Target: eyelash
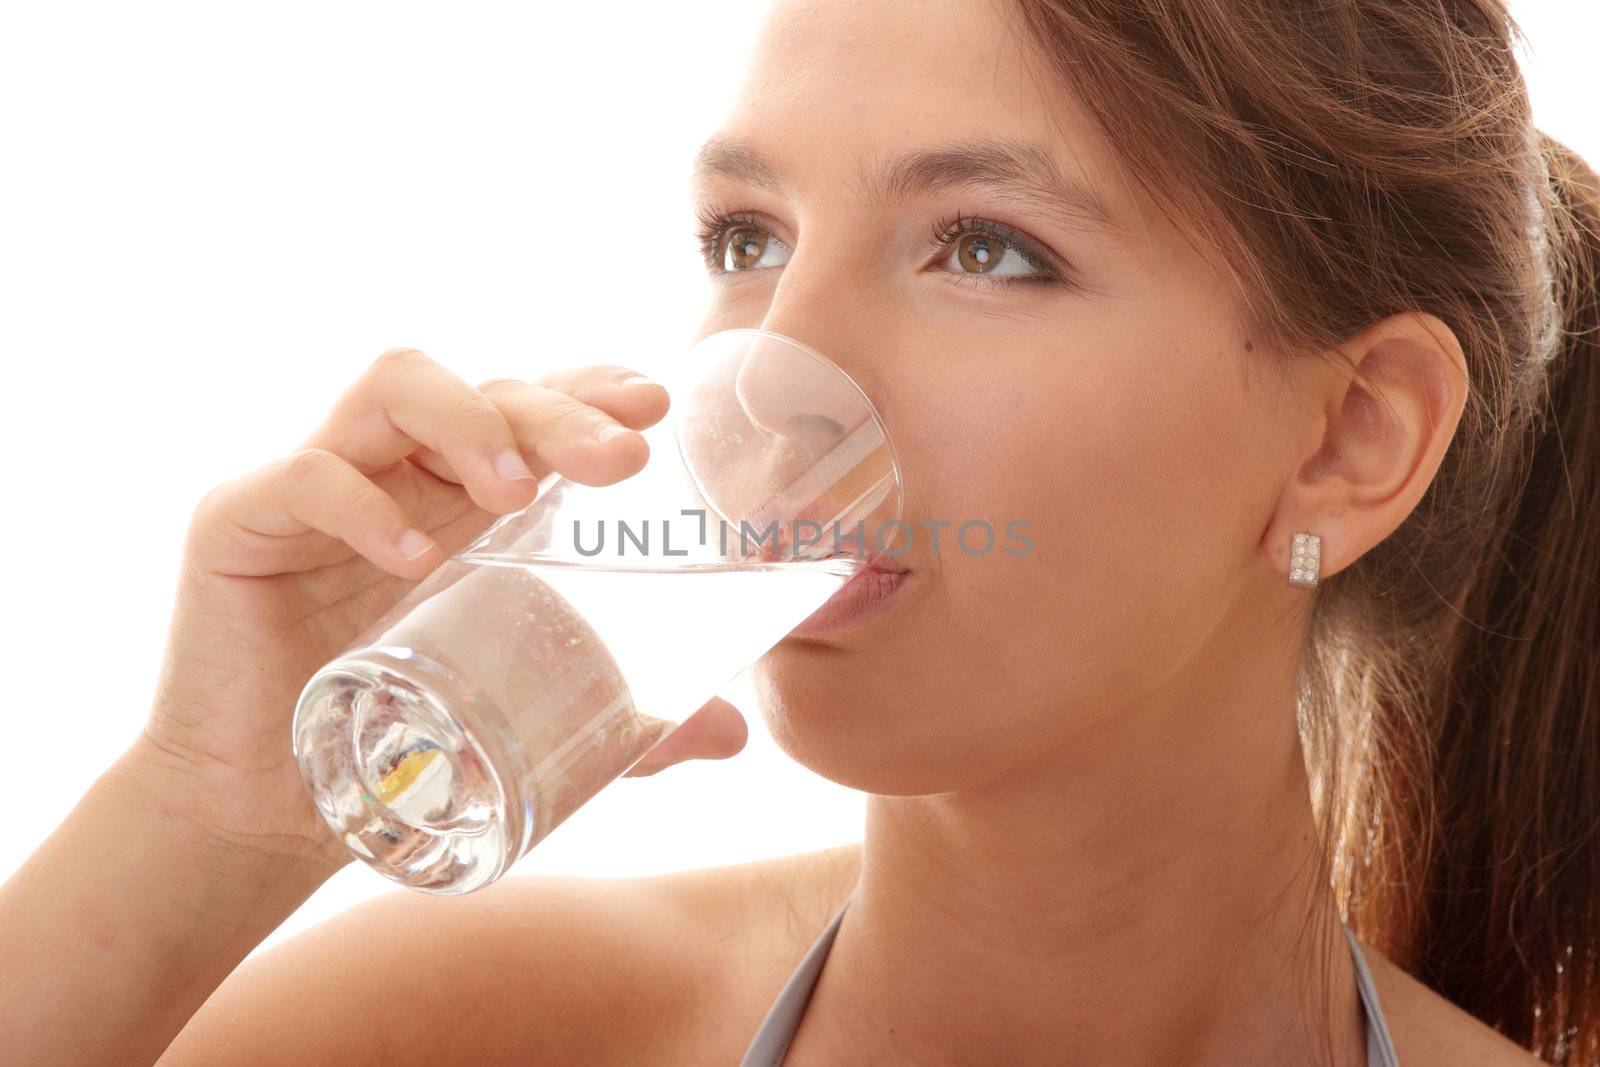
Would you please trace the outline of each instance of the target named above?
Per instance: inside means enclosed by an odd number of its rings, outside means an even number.
[[[971,279],[977,283],[1020,284],[1041,285],[1066,282],[1065,273],[1055,267],[1048,256],[1033,242],[1011,227],[983,218],[965,217],[959,211],[952,217],[941,218],[933,225],[930,237],[934,248],[949,249],[964,235],[976,233],[997,238],[1013,248],[1036,272],[1028,275],[998,275],[955,272],[956,280]],[[751,213],[744,211],[723,213],[704,206],[697,208],[698,227],[695,234],[703,258],[710,269],[719,274],[742,273],[723,269],[717,261],[722,239],[733,225],[742,225],[765,229]]]

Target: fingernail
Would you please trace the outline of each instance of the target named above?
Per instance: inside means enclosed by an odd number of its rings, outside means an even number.
[[[627,428],[613,422],[604,424],[595,432],[595,437],[600,443],[604,443],[619,435],[630,432]]]
[[[519,453],[513,449],[508,448],[501,451],[495,459],[495,470],[500,477],[506,481],[529,480],[535,477]]]
[[[400,537],[397,542],[399,549],[408,561],[414,561],[431,550],[434,546],[432,539],[418,529],[407,529]]]
[[[620,380],[617,384],[621,386],[646,385],[660,385],[660,383],[649,377],[637,374],[633,374]]]

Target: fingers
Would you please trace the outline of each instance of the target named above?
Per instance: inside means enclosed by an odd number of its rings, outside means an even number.
[[[556,470],[575,481],[590,485],[607,485],[641,469],[648,456],[648,447],[643,437],[608,414],[573,395],[538,384],[510,379],[500,379],[485,383],[484,392],[504,415],[520,448],[534,457],[538,467]]]
[[[648,448],[633,430],[658,420],[667,407],[666,391],[653,383],[626,380],[639,377],[626,367],[601,365],[555,371],[536,382],[497,378],[476,389],[418,350],[401,348],[388,350],[339,399],[330,415],[302,446],[330,450],[367,474],[407,458],[440,478],[461,484],[479,507],[496,514],[520,509],[532,501],[538,478],[553,470],[590,484],[608,484],[642,467]]]
[[[637,434],[622,431],[643,429],[658,421],[668,408],[669,397],[663,386],[623,366],[601,364],[555,369],[532,382],[509,378],[495,378],[477,387],[501,409],[523,449],[535,458],[535,469],[553,469],[578,482],[593,485],[607,485],[641,469],[648,456],[648,448]]]
[[[476,387],[501,410],[535,472],[541,476],[552,469],[583,484],[608,485],[639,470],[648,456],[648,448],[636,434],[617,433],[618,426],[639,431],[660,420],[670,402],[665,387],[625,367],[613,365],[595,365],[555,370],[532,382],[511,378],[492,378]],[[425,447],[410,455],[411,462],[450,482],[460,480],[447,458]],[[609,438],[600,441],[598,432],[609,426]]]
[[[493,403],[445,367],[415,349],[396,348],[385,351],[337,401],[322,425],[303,444],[303,448],[323,449],[339,456],[365,474],[390,467],[423,445],[447,457],[473,502],[489,512],[501,513],[526,507],[535,495],[535,474],[528,468],[509,426]]]
[[[417,466],[448,482],[461,485],[476,506],[494,515],[522,509],[534,500],[538,478],[553,470],[587,484],[604,485],[638,471],[648,456],[648,445],[636,431],[659,420],[669,404],[665,389],[619,365],[596,365],[555,370],[534,383],[503,377],[474,388],[418,350],[399,348],[384,352],[340,397],[326,419],[294,454],[207,493],[191,522],[191,539],[212,569],[233,574],[265,574],[348,559],[352,550],[384,570],[404,577],[424,577],[441,559],[441,551],[372,476],[392,470],[414,475]],[[392,489],[409,481],[379,478]],[[298,537],[313,530],[333,540]]]
[[[659,420],[668,408],[668,395],[664,386],[628,368],[616,365],[597,364],[555,369],[536,379],[534,383],[566,393],[583,402],[604,410],[619,422],[634,429],[644,429]]]
[[[719,697],[714,697],[682,722],[625,773],[624,777],[648,776],[677,763],[692,759],[725,759],[742,751],[748,739],[748,727],[742,714],[729,702]]]
[[[384,571],[403,577],[421,579],[442,560],[441,550],[425,532],[414,528],[403,509],[391,496],[343,458],[324,448],[305,448],[211,491],[201,502],[191,523],[190,539],[200,565],[211,572],[255,576],[283,571],[284,540],[313,530],[334,540],[306,546],[304,564],[314,565],[331,562],[353,550]]]

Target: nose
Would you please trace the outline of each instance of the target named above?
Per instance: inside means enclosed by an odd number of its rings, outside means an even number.
[[[811,257],[799,251],[781,271],[762,319],[751,334],[734,382],[735,421],[742,421],[764,436],[749,442],[737,469],[777,494],[759,499],[749,511],[758,531],[774,516],[781,526],[797,518],[814,519],[827,527],[835,520],[846,531],[864,519],[868,536],[877,536],[881,519],[900,515],[900,478],[873,391],[882,358],[890,354],[882,346],[888,324],[871,318],[886,314],[868,280],[852,274],[851,260],[836,255],[814,258],[839,247],[839,242],[813,243]],[[715,330],[737,324],[721,317],[708,325]]]
[[[753,342],[741,366],[735,384],[736,396],[747,418],[756,428],[776,438],[781,438],[808,453],[821,454],[831,442],[848,434],[870,418],[857,388],[836,364],[800,341],[801,350],[762,335]]]
[[[751,419],[764,432],[819,443],[822,438],[843,438],[871,417],[863,395],[869,388],[870,367],[861,349],[864,339],[882,333],[862,317],[873,313],[873,300],[867,295],[863,279],[853,276],[853,262],[836,256],[826,262],[806,257],[838,242],[797,252],[783,269],[759,329],[794,341],[808,356],[802,357],[786,345],[754,346],[737,387]]]

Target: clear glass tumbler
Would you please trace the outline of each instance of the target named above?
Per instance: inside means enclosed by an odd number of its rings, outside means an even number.
[[[534,503],[493,523],[478,539],[437,568],[305,684],[294,715],[294,750],[305,784],[323,818],[357,856],[395,882],[434,893],[461,893],[486,885],[806,618],[879,553],[898,551],[902,498],[900,469],[882,419],[865,394],[840,368],[809,347],[768,330],[736,329],[710,334],[652,372],[672,398],[665,418],[643,432],[651,451],[643,470],[610,486],[587,486],[553,473],[541,480]]]

